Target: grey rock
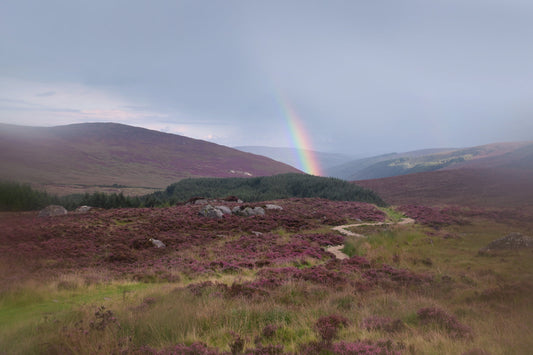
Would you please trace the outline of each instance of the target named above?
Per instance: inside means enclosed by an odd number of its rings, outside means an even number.
[[[222,218],[223,216],[223,212],[220,210],[208,204],[209,205],[204,206],[199,212],[199,215],[210,218]]]
[[[40,217],[57,216],[61,215],[65,215],[68,213],[66,209],[62,206],[56,205],[49,205],[40,211],[38,215]]]
[[[483,248],[479,250],[480,253],[484,253],[489,252],[501,250],[518,249],[533,248],[533,237],[525,236],[519,233],[511,233],[511,234],[493,241]]]
[[[270,204],[266,204],[265,208],[267,209],[265,210],[283,210],[283,207],[279,206],[280,205]]]
[[[206,199],[199,199],[195,201],[194,204],[197,205],[204,205],[208,204],[208,200]]]
[[[239,206],[237,206],[232,209],[233,214],[246,217],[251,216],[261,216],[265,215],[265,210],[261,207],[257,207],[253,208],[251,207],[247,207],[243,208]]]
[[[232,210],[228,207],[223,205],[219,206],[215,206],[215,208],[219,210],[224,214],[232,214]]]
[[[265,210],[261,207],[256,207],[252,210],[254,211],[254,215],[259,216],[264,216],[265,214]]]
[[[164,248],[166,247],[164,243],[161,241],[156,239],[150,238],[149,241],[155,246],[153,247],[160,248]]]
[[[243,216],[252,216],[256,213],[254,213],[254,209],[250,207],[245,207],[241,212]]]
[[[85,213],[91,210],[92,208],[93,207],[89,206],[83,205],[85,206],[79,206],[75,211],[75,212],[80,213]]]

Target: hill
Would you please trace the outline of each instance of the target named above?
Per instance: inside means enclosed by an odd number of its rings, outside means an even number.
[[[268,157],[277,161],[296,167],[300,166],[299,153],[298,149],[293,148],[277,147],[255,146],[239,146],[234,148],[242,151],[264,156]],[[305,151],[309,154],[311,154],[316,158],[322,169],[326,171],[333,167],[349,162],[356,158],[356,156],[337,153],[331,153],[312,151]]]
[[[521,143],[519,147],[503,154],[495,154],[499,145],[487,146],[486,156],[456,164],[441,170],[377,179],[355,181],[357,184],[375,191],[387,202],[393,204],[423,204],[432,205],[455,204],[467,206],[500,207],[520,207],[533,205],[533,143],[525,144]]]
[[[466,148],[456,149],[428,149],[399,154],[393,153],[354,161],[332,168],[329,175],[349,180],[360,180],[373,179],[424,172],[446,169],[457,167],[474,166],[479,163],[474,163],[480,159],[501,157],[507,154],[531,144],[531,142],[511,142],[507,143],[498,143]],[[485,161],[480,163],[483,167],[487,164]]]
[[[338,165],[333,166],[327,169],[328,176],[349,180],[370,179],[391,176],[402,173],[404,169],[401,163],[406,163],[413,159],[419,159],[422,157],[429,156],[440,153],[453,151],[455,149],[449,148],[444,148],[440,149],[427,149],[414,151],[403,153],[391,153],[370,157],[354,160]]]
[[[104,189],[108,187],[116,192],[119,188],[123,191],[128,188],[138,193],[144,193],[154,189],[161,189],[183,178],[196,177],[235,177],[272,175],[299,171],[292,167],[265,157],[255,155],[212,143],[182,136],[114,123],[86,123],[52,127],[29,127],[0,124],[0,163],[1,167],[0,179],[41,185],[49,191],[62,193],[84,192],[93,188]]]

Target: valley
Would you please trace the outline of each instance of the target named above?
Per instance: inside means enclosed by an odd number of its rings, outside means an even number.
[[[196,140],[121,125],[97,124],[46,129],[7,127],[11,135],[3,140],[4,148],[15,153],[4,155],[3,179],[25,183],[1,183],[0,226],[0,353],[19,354],[276,354],[526,354],[533,346],[533,304],[529,296],[533,290],[533,205],[533,159],[531,143],[498,144],[459,150],[422,150],[401,156],[389,155],[361,160],[360,171],[395,171],[396,176],[354,181],[308,175],[271,159]],[[64,204],[70,211],[57,208],[61,215],[40,217],[37,209],[49,204]],[[69,195],[81,192],[99,192],[91,195]],[[93,208],[76,209],[83,202]],[[133,134],[137,140],[135,144],[126,139]]]

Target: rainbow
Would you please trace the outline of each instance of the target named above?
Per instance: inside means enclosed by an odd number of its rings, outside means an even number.
[[[324,176],[319,162],[315,154],[312,150],[312,145],[310,137],[301,120],[294,109],[287,101],[280,99],[280,105],[287,121],[288,129],[292,145],[298,153],[298,159],[300,163],[299,169],[309,174],[319,176]]]

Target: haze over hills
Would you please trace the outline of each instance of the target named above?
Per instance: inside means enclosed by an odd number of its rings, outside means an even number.
[[[294,148],[259,146],[238,146],[234,148],[242,151],[265,156],[292,166],[297,167],[301,164],[299,156],[299,150]],[[348,162],[358,158],[357,155],[351,155],[336,153],[332,153],[312,151],[305,151],[307,155],[311,154],[315,157],[324,171],[326,171],[331,168]]]
[[[345,163],[333,166],[326,170],[327,175],[347,180],[354,180],[362,178],[372,178],[383,177],[383,165],[387,166],[399,160],[409,159],[444,152],[448,152],[454,150],[451,148],[436,148],[434,149],[425,149],[402,153],[391,153],[385,154],[353,160]]]
[[[392,204],[460,205],[467,206],[492,207],[533,207],[533,142],[523,142],[521,143],[505,143],[488,145],[464,150],[479,153],[475,158],[451,165],[436,171],[417,173],[385,178],[366,180],[357,180],[356,184],[376,191],[383,199]]]
[[[0,157],[0,179],[42,185],[50,191],[62,193],[75,192],[80,188],[92,186],[117,186],[159,189],[187,177],[233,177],[266,176],[300,171],[290,166],[265,157],[243,152],[235,149],[204,141],[177,135],[114,123],[86,123],[52,127],[31,127],[0,124],[0,149],[3,153]],[[58,191],[57,187],[67,187],[71,190]]]
[[[328,175],[348,180],[359,180],[374,179],[409,174],[421,172],[425,172],[464,166],[468,166],[479,159],[490,157],[498,157],[530,144],[526,142],[510,142],[508,143],[497,143],[474,147],[455,149],[451,148],[445,149],[432,149],[420,150],[399,154],[394,153],[367,158],[354,161],[332,168],[328,171]]]

